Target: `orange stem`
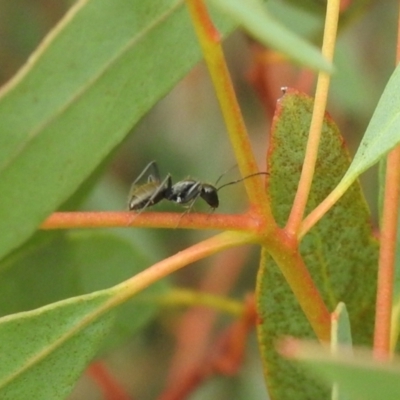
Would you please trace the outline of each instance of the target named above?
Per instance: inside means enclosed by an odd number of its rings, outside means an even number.
[[[331,318],[330,313],[303,260],[298,248],[298,243],[288,237],[283,229],[274,233],[274,243],[266,244],[268,251],[278,265],[282,273],[295,296],[300,306],[318,338],[322,342],[329,342],[330,338],[330,334]]]
[[[132,227],[136,227],[145,228],[152,227],[176,229],[176,228],[187,229],[214,229],[256,232],[259,225],[259,221],[254,214],[249,212],[241,215],[231,214],[224,214],[190,213],[183,215],[180,213],[168,213],[148,212],[137,215],[131,212],[55,212],[41,224],[41,229],[49,230],[56,229],[89,228]]]
[[[254,235],[240,232],[223,232],[177,253],[172,256],[160,261],[148,268],[140,272],[131,278],[113,287],[115,294],[104,307],[106,309],[121,304],[154,283],[191,263],[212,255],[224,250],[241,245],[256,243],[256,238]]]
[[[330,82],[330,75],[324,72],[319,72],[314,104],[314,108],[310,128],[309,136],[302,170],[298,188],[287,224],[286,229],[290,234],[297,235],[304,213],[311,187],[317,158],[325,111]],[[322,49],[322,53],[327,60],[333,62],[340,4],[340,0],[330,0],[327,5],[325,30]]]
[[[225,122],[232,145],[235,153],[242,176],[246,176],[258,172],[257,166],[237,99],[223,53],[221,45],[221,38],[219,33],[214,26],[203,1],[201,0],[187,0],[188,9],[212,80]],[[260,212],[270,223],[265,225],[272,228],[273,218],[268,199],[263,186],[263,181],[261,177],[257,177],[254,179],[249,179],[244,182],[250,201],[251,207]]]
[[[395,148],[388,156],[386,173],[384,203],[381,224],[379,266],[378,273],[375,326],[374,339],[374,356],[378,359],[388,359],[390,355],[391,312],[392,308],[393,288],[396,248],[398,220],[398,216],[400,187],[400,148]]]
[[[387,159],[384,200],[382,215],[380,240],[381,246],[380,250],[378,276],[377,288],[376,313],[374,339],[374,358],[382,360],[386,360],[390,358],[391,330],[391,317],[393,297],[393,287],[395,271],[395,263],[396,249],[400,196],[400,147],[397,147],[389,153]],[[398,24],[397,50],[396,61],[398,65],[400,61],[400,11],[399,9]]]

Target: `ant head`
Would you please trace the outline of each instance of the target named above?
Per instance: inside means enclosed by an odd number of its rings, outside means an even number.
[[[218,208],[219,204],[219,200],[216,187],[210,184],[206,184],[204,182],[201,186],[201,191],[200,196],[212,209]]]
[[[201,189],[200,196],[212,209],[218,208],[219,202],[218,191],[222,188],[226,186],[238,183],[244,180],[254,176],[261,175],[268,175],[268,172],[258,172],[260,173],[255,173],[240,179],[222,185],[218,188],[210,184],[204,184],[206,183],[201,184]],[[218,182],[223,175],[216,181]]]

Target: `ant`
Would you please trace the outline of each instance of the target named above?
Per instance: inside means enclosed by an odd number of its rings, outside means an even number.
[[[156,161],[151,161],[145,168],[133,183],[130,191],[128,205],[130,210],[137,210],[141,212],[148,207],[156,204],[164,199],[183,205],[187,205],[189,213],[199,196],[214,210],[219,207],[219,201],[218,192],[221,188],[238,183],[253,176],[262,175],[267,175],[267,172],[263,172],[255,173],[245,177],[225,184],[219,187],[191,179],[186,179],[173,184],[170,173],[161,181]],[[147,183],[138,186],[137,183],[151,167],[153,167],[155,177],[150,173]],[[217,179],[216,185],[225,173]]]

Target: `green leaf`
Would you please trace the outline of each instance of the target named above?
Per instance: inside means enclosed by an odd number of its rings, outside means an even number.
[[[331,354],[341,354],[341,352],[347,351],[351,356],[352,352],[352,341],[350,321],[345,304],[341,302],[338,305],[335,310],[332,314],[331,337]],[[349,400],[348,396],[344,393],[335,381],[332,388],[332,400]]]
[[[111,327],[112,318],[110,313],[105,314],[105,305],[112,296],[113,291],[102,291],[53,304],[33,311],[17,314],[0,319],[0,398],[4,400],[23,400],[30,399],[51,400],[64,399],[71,391],[77,379],[97,351],[99,346]]]
[[[332,209],[304,238],[300,248],[302,256],[328,308],[333,310],[340,300],[345,302],[351,318],[352,333],[355,343],[368,343],[372,338],[378,251],[378,245],[371,232],[370,216],[358,182],[353,184],[343,197]],[[315,336],[299,305],[276,264],[264,250],[258,278],[257,289],[258,311],[262,322],[259,326],[259,337],[268,385],[272,397],[277,400],[292,398],[296,394],[296,400],[329,398],[329,389],[306,375],[295,366],[280,358],[274,349],[275,341],[284,334],[307,339]],[[268,155],[268,176],[267,190],[271,199],[274,215],[281,227],[285,224],[291,208],[301,172],[314,100],[289,88],[285,95],[279,100],[273,122]],[[315,208],[337,184],[347,169],[350,161],[337,127],[330,117],[325,116],[316,169],[307,209]]]
[[[145,256],[141,248],[124,238],[114,233],[96,230],[94,233],[90,231],[64,234],[56,234],[48,232],[35,235],[35,239],[17,253],[7,258],[0,263],[0,314],[5,315],[17,312],[30,310],[53,302],[107,288],[122,282],[138,273],[150,265],[150,257]],[[165,291],[166,282],[162,281],[155,284],[128,302],[118,307],[116,322],[112,333],[107,344],[115,345],[134,334],[153,318],[158,309],[157,305],[145,299],[149,296],[157,295]]]
[[[0,186],[1,200],[0,209],[0,230],[2,237],[0,244],[0,258],[25,241],[45,218],[69,197],[111,151],[124,138],[131,127],[162,97],[180,80],[201,57],[199,48],[183,0],[168,1],[158,0],[137,1],[133,0],[81,0],[76,2],[64,18],[46,38],[19,73],[0,91]],[[234,28],[232,24],[218,18],[217,23],[224,34]]]
[[[302,65],[307,66],[316,70],[320,70],[331,73],[333,70],[332,66],[322,55],[319,49],[309,44],[301,38],[287,29],[272,17],[268,12],[261,1],[257,0],[249,0],[245,1],[239,0],[212,0],[213,3],[262,43],[275,49],[280,51]]]
[[[360,145],[349,168],[341,181],[339,185],[340,190],[345,190],[358,176],[380,160],[386,154],[400,143],[400,114],[399,110],[400,98],[400,64],[395,70],[386,86],[368,126]]]
[[[296,344],[296,351],[291,356],[297,359],[306,369],[327,382],[338,382],[350,399],[359,400],[359,399],[368,400],[398,400],[400,391],[400,359],[396,358],[390,362],[384,363],[373,360],[371,352],[359,349],[356,353],[354,357],[345,353],[343,354],[332,355],[321,346],[315,343],[300,342]]]
[[[340,302],[332,314],[331,337],[331,345],[332,353],[338,352],[341,346],[352,347],[352,341],[351,328],[349,316],[345,304],[342,302]]]
[[[310,12],[321,14],[323,15],[326,9],[326,5],[327,1],[325,0],[285,0],[284,3],[289,3],[293,5],[295,7],[306,10]]]
[[[280,0],[270,0],[265,4],[268,10],[274,18],[278,19],[281,23],[290,29],[294,33],[298,34],[305,39],[310,38],[322,37],[324,25],[324,14],[326,14],[326,4],[320,7],[319,13],[310,13],[305,7],[297,7],[298,3],[296,0],[296,4],[292,5]],[[336,66],[336,56],[335,58],[335,68]],[[333,76],[337,76],[336,72]]]

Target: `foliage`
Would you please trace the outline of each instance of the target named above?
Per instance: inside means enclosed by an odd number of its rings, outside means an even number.
[[[0,91],[0,313],[0,353],[3,361],[0,370],[0,399],[62,399],[69,395],[92,358],[134,360],[128,371],[133,388],[114,382],[106,367],[87,369],[107,398],[127,398],[129,389],[139,398],[154,398],[161,390],[165,398],[183,398],[198,388],[198,398],[266,398],[262,373],[253,373],[253,361],[243,361],[247,336],[256,324],[268,394],[274,399],[315,399],[390,398],[398,389],[398,361],[377,363],[388,359],[398,339],[399,292],[395,272],[385,280],[379,274],[394,266],[396,234],[389,226],[387,215],[397,216],[400,160],[395,157],[400,138],[398,111],[399,66],[391,71],[392,56],[388,36],[373,69],[363,67],[365,54],[371,58],[370,41],[366,38],[364,54],[345,37],[358,38],[362,35],[351,29],[359,15],[372,36],[391,34],[374,26],[379,12],[389,21],[396,15],[391,4],[378,5],[367,14],[368,0],[354,0],[341,10],[337,58],[331,64],[336,28],[334,8],[338,1],[271,1],[209,0],[206,8],[201,0],[77,0],[69,9],[67,0],[54,6],[50,32],[30,13],[19,13],[18,5],[2,5],[11,22],[9,28],[17,50],[7,57],[13,76],[1,64],[4,83]],[[199,177],[216,176],[236,163],[243,180],[232,167],[217,185],[236,183],[217,192],[224,214],[177,210],[177,205],[162,198],[158,210],[142,210],[137,214],[124,211],[129,182],[151,160],[158,159],[162,179],[170,172],[173,184],[196,172]],[[333,70],[331,109],[343,132],[366,130],[363,137],[346,136],[351,145],[360,140],[353,162],[334,118],[324,112],[323,87]],[[360,174],[380,162],[392,151],[386,172],[381,174],[379,186],[359,185]],[[378,188],[382,199],[380,250],[363,192],[374,210]],[[239,367],[244,367],[232,386],[213,388],[203,383],[215,374],[237,375]],[[244,294],[254,290],[254,259],[241,249],[245,245],[261,248],[255,298]],[[234,34],[224,47],[232,60],[232,82],[220,43],[238,27],[249,36]],[[188,265],[218,253],[212,266],[194,274]],[[216,98],[206,90],[208,77],[202,66],[190,72],[203,56],[215,88]],[[331,343],[331,353],[314,343],[281,339],[288,335]],[[166,379],[164,356],[171,354],[172,334],[177,338],[175,356]],[[238,214],[243,186],[248,198],[249,210]],[[273,115],[267,150],[263,149],[268,116]],[[383,303],[380,296],[395,287],[394,300]],[[15,74],[18,50],[28,59]],[[302,92],[314,93],[312,80],[320,72],[314,99]],[[348,351],[355,343],[374,350]],[[204,240],[203,230],[223,231]],[[211,334],[216,316],[220,317],[216,337]],[[46,13],[28,1],[23,11],[36,7],[39,15]],[[234,158],[221,132],[227,130]],[[267,160],[259,175],[256,158]],[[142,377],[142,365],[147,365],[153,372]],[[262,136],[248,135],[244,119],[252,132],[263,132]],[[312,185],[308,188],[305,173],[311,173]],[[20,26],[24,26],[23,40],[17,40]],[[295,88],[278,91],[290,81]],[[77,388],[73,398],[86,398]],[[261,102],[247,89],[252,85]],[[380,317],[393,312],[392,321]],[[170,274],[186,267],[176,278]],[[192,307],[185,314],[177,307]],[[243,116],[234,89],[243,105]],[[202,208],[200,195],[195,206]]]

